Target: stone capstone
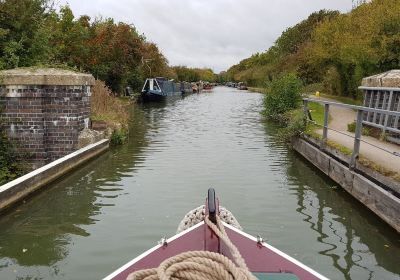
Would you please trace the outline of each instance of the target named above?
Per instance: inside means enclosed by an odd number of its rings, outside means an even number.
[[[90,74],[81,73],[68,70],[52,68],[19,68],[15,69],[7,70],[0,71],[0,84],[5,85],[56,85],[60,86],[83,85],[90,86],[94,85],[95,80],[93,76]]]
[[[383,87],[400,88],[400,69],[395,69],[386,72],[375,75],[368,77],[362,79],[362,86],[369,87]]]

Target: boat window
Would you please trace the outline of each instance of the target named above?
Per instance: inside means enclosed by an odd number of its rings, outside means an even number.
[[[153,89],[159,91],[161,90],[159,85],[157,79],[154,79]]]
[[[144,91],[146,91],[150,90],[150,87],[149,80],[146,80],[145,84],[143,88]]]

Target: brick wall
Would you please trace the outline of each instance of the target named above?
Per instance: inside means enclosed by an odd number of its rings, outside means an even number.
[[[63,86],[45,85],[43,86],[9,85],[0,87],[0,103],[3,108],[2,114],[4,126],[10,139],[15,141],[20,149],[21,153],[27,153],[32,164],[35,167],[41,166],[65,155],[77,149],[79,132],[88,126],[90,111],[90,86]]]

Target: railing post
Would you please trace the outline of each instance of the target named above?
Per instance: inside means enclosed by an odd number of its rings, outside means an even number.
[[[360,146],[360,142],[362,131],[362,119],[363,111],[359,109],[357,112],[357,119],[356,123],[355,136],[353,152],[351,158],[349,167],[351,168],[349,169],[354,169],[356,164],[356,161],[359,155]]]
[[[324,124],[323,128],[322,145],[323,147],[321,148],[325,148],[326,146],[328,134],[328,130],[329,112],[329,104],[325,104],[324,107]]]
[[[393,90],[391,91],[390,92],[388,104],[387,110],[390,111],[394,110],[392,108],[392,104],[395,104],[391,101],[393,101]],[[383,133],[382,131],[383,135],[385,135],[387,126],[388,124],[388,120],[392,117],[386,114],[384,118]]]
[[[308,101],[304,99],[303,100],[303,104],[304,116],[303,120],[305,128],[307,126],[308,110]]]

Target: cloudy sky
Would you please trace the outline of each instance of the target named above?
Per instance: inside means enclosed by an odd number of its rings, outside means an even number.
[[[111,17],[118,21],[134,24],[140,33],[144,33],[147,39],[157,44],[172,65],[186,65],[192,67],[209,67],[218,72],[226,69],[254,53],[263,51],[269,48],[281,33],[287,28],[306,18],[310,13],[323,9],[333,9],[348,12],[351,8],[351,0],[231,0],[83,0],[58,0],[61,5],[68,3],[76,16],[84,14],[94,17],[98,16]]]

